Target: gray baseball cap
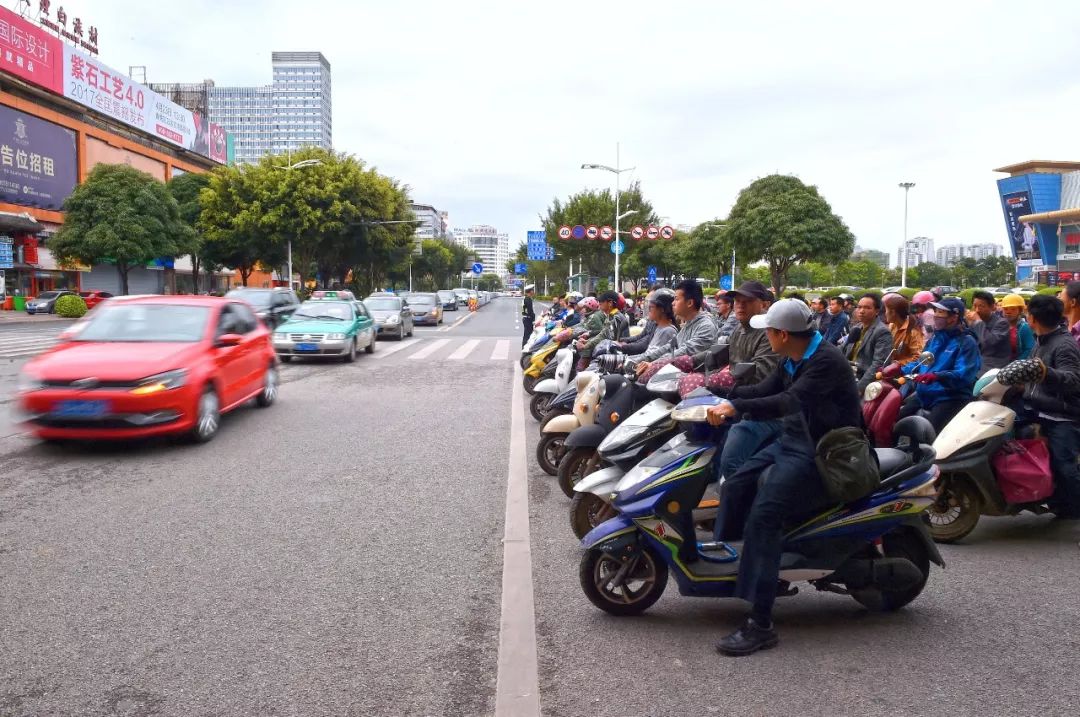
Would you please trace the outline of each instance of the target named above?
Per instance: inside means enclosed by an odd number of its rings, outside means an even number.
[[[803,302],[796,299],[784,299],[773,303],[766,314],[750,317],[750,327],[758,329],[769,328],[792,332],[809,331],[812,327],[813,315],[809,307]]]

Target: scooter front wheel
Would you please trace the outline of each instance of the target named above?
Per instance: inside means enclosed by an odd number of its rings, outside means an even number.
[[[579,569],[579,577],[582,588],[589,600],[597,607],[610,614],[620,616],[638,615],[653,605],[664,592],[668,577],[668,566],[650,549],[645,547],[625,562],[598,549],[590,549],[583,555]]]
[[[980,516],[981,506],[980,494],[968,480],[963,479],[947,478],[941,485],[939,497],[927,510],[931,534],[936,543],[952,543],[965,537],[976,527]]]
[[[527,374],[523,376],[523,388],[528,394],[533,395],[535,386],[540,381],[539,377],[531,376]]]
[[[541,422],[544,420],[549,403],[554,396],[550,393],[534,393],[530,400],[529,409],[532,416],[536,421]]]
[[[523,353],[521,357],[519,362],[522,369],[523,370],[527,369],[531,362],[531,354]]]
[[[616,516],[616,510],[608,503],[593,493],[579,492],[574,495],[570,509],[570,524],[575,535],[579,540],[584,538],[591,530],[612,517]]]
[[[559,464],[563,457],[565,440],[568,434],[564,433],[544,433],[537,445],[536,454],[538,463],[544,472],[552,476],[558,476]]]
[[[575,496],[574,486],[583,478],[597,469],[600,461],[596,448],[573,448],[570,452],[566,453],[559,463],[558,470],[558,483],[560,488],[567,497],[571,498]]]

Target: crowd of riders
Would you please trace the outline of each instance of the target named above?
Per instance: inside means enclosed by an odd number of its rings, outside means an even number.
[[[743,540],[736,592],[751,608],[741,627],[716,644],[723,654],[744,655],[778,644],[771,611],[777,591],[784,520],[824,501],[815,455],[820,439],[835,428],[863,427],[862,391],[888,364],[896,364],[915,386],[900,410],[902,415],[923,415],[939,433],[972,398],[977,380],[989,369],[1000,369],[998,381],[1016,386],[1014,404],[1019,421],[1034,423],[1048,441],[1056,490],[1048,505],[1059,519],[1080,519],[1080,281],[1069,283],[1058,296],[1010,294],[999,301],[989,292],[975,292],[970,308],[962,299],[920,291],[910,301],[898,293],[845,295],[808,302],[799,296],[778,300],[767,287],[754,280],[715,295],[715,309],[709,309],[699,282],[685,279],[669,289],[657,284],[635,304],[630,297],[610,290],[590,297],[575,292],[556,299],[548,314],[573,330],[582,369],[599,350],[624,352],[628,371],[645,380],[661,365],[683,356],[698,357],[725,345],[730,365],[755,363],[754,376],[743,383],[717,386],[729,400],[708,410],[709,423],[729,426],[717,472],[722,475],[720,510],[715,526],[715,546]],[[535,322],[532,286],[526,286],[523,319],[526,340]],[[630,325],[641,322],[641,333],[631,338]],[[758,480],[771,467],[767,482]]]

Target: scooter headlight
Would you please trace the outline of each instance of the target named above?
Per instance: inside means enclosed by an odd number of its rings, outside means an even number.
[[[867,402],[871,402],[877,399],[881,393],[883,389],[881,382],[875,381],[867,385],[864,391],[863,399]]]
[[[649,427],[647,426],[633,425],[624,423],[613,429],[604,439],[598,447],[598,451],[602,453],[611,450],[615,450],[636,440],[646,433]]]

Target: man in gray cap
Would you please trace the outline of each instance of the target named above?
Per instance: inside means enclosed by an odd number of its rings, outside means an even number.
[[[726,655],[745,655],[777,645],[778,640],[771,617],[778,581],[784,520],[828,503],[815,462],[816,443],[832,429],[862,425],[861,404],[852,372],[840,349],[826,342],[813,327],[813,314],[804,302],[788,299],[775,302],[766,314],[751,318],[750,326],[765,329],[771,348],[782,357],[779,367],[759,384],[735,386],[731,393],[731,400],[709,409],[709,422],[716,426],[745,413],[759,420],[782,419],[782,435],[744,463],[733,476],[726,476],[722,487],[720,515],[724,525],[724,540],[744,539],[735,595],[751,603],[751,613],[741,627],[718,642],[717,650]],[[759,475],[771,465],[769,480],[758,490]]]

